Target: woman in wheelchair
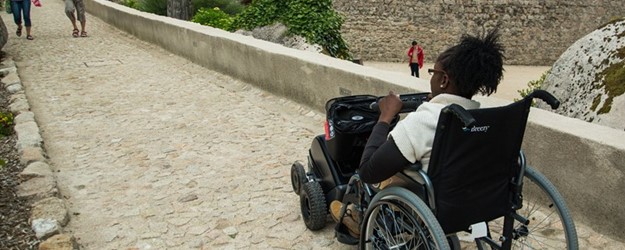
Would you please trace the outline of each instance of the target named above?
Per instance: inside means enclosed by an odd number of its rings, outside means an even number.
[[[476,109],[480,107],[480,103],[470,99],[478,93],[489,95],[495,92],[503,76],[503,69],[504,49],[499,40],[498,28],[495,28],[487,34],[482,36],[463,36],[458,44],[447,49],[437,57],[433,70],[428,68],[428,73],[432,75],[430,80],[431,94],[428,101],[421,104],[415,112],[410,113],[389,132],[391,123],[402,108],[402,103],[398,95],[391,92],[379,101],[380,116],[367,142],[362,155],[359,171],[361,181],[372,184],[379,183],[381,189],[394,182],[393,176],[415,162],[420,162],[423,169],[427,170],[438,120],[442,109],[451,104],[457,104],[466,109]],[[345,216],[342,221],[352,236],[357,236],[359,232],[359,223],[353,219],[358,216]],[[330,213],[337,222],[343,204],[335,199],[330,205]],[[355,213],[349,206],[346,214]]]
[[[428,70],[431,75],[429,102],[424,102],[398,123],[397,116],[405,103],[392,92],[377,101],[380,113],[364,145],[356,173],[350,176],[343,196],[329,199],[319,194],[322,189],[316,178],[302,180],[311,191],[300,196],[302,211],[307,226],[316,218],[323,219],[328,210],[336,223],[335,230],[338,241],[348,244],[358,244],[364,249],[461,249],[458,233],[471,232],[471,237],[479,249],[578,249],[575,226],[564,200],[555,187],[545,176],[527,164],[521,147],[531,105],[534,98],[542,99],[555,109],[560,103],[546,91],[536,90],[517,102],[502,107],[484,108],[471,98],[478,93],[489,95],[495,92],[503,76],[503,47],[499,41],[498,28],[482,36],[462,36],[460,43],[447,49],[438,56],[433,69]],[[319,202],[312,202],[309,193],[322,197]],[[324,223],[318,223],[308,228],[319,229]],[[331,201],[328,209],[326,199]]]

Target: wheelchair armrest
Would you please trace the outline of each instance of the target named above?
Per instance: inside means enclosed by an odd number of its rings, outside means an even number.
[[[427,197],[426,200],[429,206],[434,213],[436,211],[435,200],[435,194],[433,184],[430,179],[426,172],[422,168],[421,162],[415,162],[417,163],[411,164],[404,169],[404,171],[411,171],[417,174],[408,174],[404,173],[412,179],[420,184],[424,187]]]

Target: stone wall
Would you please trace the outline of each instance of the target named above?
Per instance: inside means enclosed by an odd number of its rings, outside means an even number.
[[[473,34],[486,28],[490,28],[501,22],[502,40],[506,46],[507,64],[528,65],[550,65],[574,42],[612,19],[625,16],[625,4],[620,0],[489,0],[333,0],[334,6],[337,11],[344,15],[343,36],[349,45],[354,56],[366,60],[400,62],[408,58],[405,54],[412,40],[417,40],[425,50],[426,62],[432,62],[441,51],[457,42],[461,35],[465,33]]]

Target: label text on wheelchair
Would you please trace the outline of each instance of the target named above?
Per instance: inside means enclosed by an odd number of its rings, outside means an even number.
[[[474,126],[471,128],[463,127],[463,131],[466,132],[487,132],[490,126],[482,126],[478,127]]]

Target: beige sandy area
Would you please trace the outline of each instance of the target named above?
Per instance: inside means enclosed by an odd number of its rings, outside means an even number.
[[[518,90],[526,89],[528,81],[536,80],[540,78],[542,74],[548,70],[551,66],[531,66],[509,65],[504,65],[504,78],[498,88],[498,91],[492,96],[508,100],[513,100],[520,97]],[[396,72],[402,72],[408,75],[411,73],[407,63],[371,62],[366,61],[362,64],[369,67]],[[427,73],[427,69],[433,67],[433,63],[426,63],[420,71],[420,77],[429,80],[431,76]]]

